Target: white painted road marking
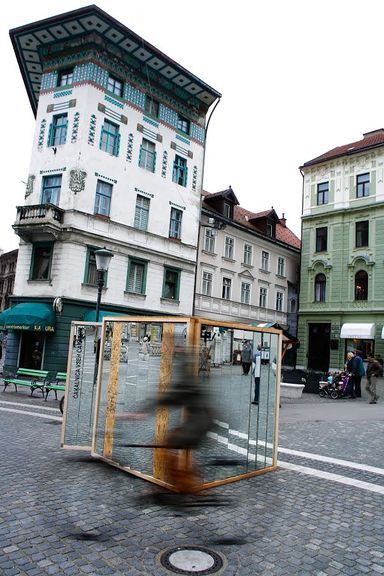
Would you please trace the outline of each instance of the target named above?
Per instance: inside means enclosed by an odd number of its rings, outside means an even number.
[[[18,402],[4,401],[0,400],[0,404],[8,405],[13,406],[17,406],[31,408],[37,408],[41,410],[59,412],[61,411],[57,408],[41,406],[36,406],[36,407],[30,404],[27,404]]]
[[[0,411],[8,412],[27,415],[34,416],[42,418],[47,418],[51,420],[56,420],[61,422],[63,418],[47,414],[42,414],[37,412],[33,412],[8,408],[0,407]]]

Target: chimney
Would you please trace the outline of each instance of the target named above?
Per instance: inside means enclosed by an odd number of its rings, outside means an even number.
[[[280,224],[284,227],[286,227],[286,219],[284,213],[283,213],[281,218],[278,220],[280,220]]]

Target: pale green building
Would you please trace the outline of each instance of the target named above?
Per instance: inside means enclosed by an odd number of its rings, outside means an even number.
[[[337,369],[343,366],[347,351],[360,348],[365,358],[368,352],[384,357],[384,128],[364,134],[361,140],[335,148],[316,158],[305,163],[301,168],[303,179],[302,248],[298,336],[300,340],[297,361],[298,367],[320,370]]]

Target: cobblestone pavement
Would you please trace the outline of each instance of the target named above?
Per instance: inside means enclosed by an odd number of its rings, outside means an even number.
[[[91,575],[166,576],[169,572],[157,562],[158,553],[170,547],[187,545],[200,546],[220,553],[226,558],[225,576],[285,575],[352,576],[384,574],[384,405],[368,406],[365,399],[353,401],[323,400],[308,394],[299,401],[284,401],[281,409],[279,471],[228,485],[213,491],[217,497],[230,498],[230,505],[208,506],[192,506],[182,509],[157,505],[151,497],[151,487],[145,482],[90,458],[86,452],[59,449],[60,415],[55,400],[44,401],[8,391],[0,396],[0,442],[2,491],[0,497],[0,576]],[[206,496],[195,496],[190,503],[195,503]]]

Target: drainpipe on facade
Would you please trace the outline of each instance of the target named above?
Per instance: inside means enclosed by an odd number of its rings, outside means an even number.
[[[210,121],[213,114],[215,110],[221,99],[219,97],[209,115],[205,129],[204,149],[202,167],[201,182],[200,197],[199,206],[198,229],[197,242],[196,253],[195,272],[193,293],[192,310],[192,316],[196,315],[195,314],[195,298],[197,283],[197,279],[198,257],[199,251],[201,222],[202,198],[203,198],[202,193],[204,189],[203,184],[204,180],[205,162],[206,148],[207,134]]]
[[[299,321],[300,296],[301,280],[301,272],[302,250],[303,228],[303,219],[304,197],[304,172],[299,167],[302,178],[302,192],[301,215],[301,244],[299,262],[298,285],[299,286],[297,304],[297,332],[296,336],[298,335]],[[308,369],[308,355],[306,350],[305,359],[306,357],[305,364],[306,364],[305,368]],[[308,349],[308,341],[307,343],[307,351]],[[297,363],[297,356],[296,358],[296,365]],[[304,362],[304,357],[303,360]]]

